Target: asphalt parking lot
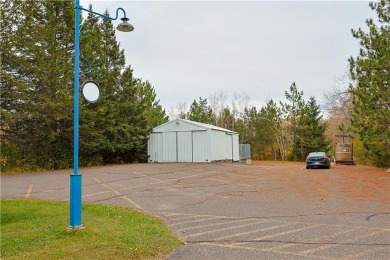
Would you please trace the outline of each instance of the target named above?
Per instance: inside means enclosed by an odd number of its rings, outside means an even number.
[[[111,204],[137,209],[162,218],[171,228],[174,233],[187,243],[171,254],[167,259],[390,259],[390,174],[383,171],[357,166],[335,166],[328,170],[324,169],[306,170],[303,163],[246,165],[236,163],[212,163],[208,164],[136,164],[86,168],[81,170],[83,177],[83,202]],[[1,176],[1,199],[21,198],[42,199],[69,201],[69,176],[71,169],[52,172]],[[94,224],[83,218],[83,224],[87,227]]]

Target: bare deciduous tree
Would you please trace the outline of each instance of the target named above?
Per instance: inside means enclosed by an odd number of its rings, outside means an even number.
[[[335,117],[336,116],[340,116],[345,118],[349,118],[351,114],[352,108],[352,99],[350,94],[348,90],[351,85],[352,87],[354,83],[349,73],[347,72],[342,75],[343,76],[335,78],[335,83],[333,88],[327,92],[324,93],[325,103],[324,107],[328,112],[331,116]]]
[[[210,107],[212,108],[216,118],[216,125],[218,126],[222,126],[223,122],[221,122],[222,115],[225,108],[227,108],[227,105],[228,95],[225,91],[221,90],[218,91],[213,93],[209,96]]]
[[[332,140],[333,144],[335,141],[335,135],[340,134],[349,134],[348,129],[350,125],[351,116],[353,108],[352,101],[352,96],[348,89],[356,83],[352,80],[349,72],[345,72],[342,76],[336,77],[333,88],[325,93],[324,92],[324,96],[325,102],[324,107],[328,114],[327,119],[327,126],[326,135],[328,139]]]
[[[234,118],[241,118],[244,112],[245,108],[249,108],[250,104],[250,98],[243,90],[242,94],[235,92],[233,94],[232,107],[232,111]]]

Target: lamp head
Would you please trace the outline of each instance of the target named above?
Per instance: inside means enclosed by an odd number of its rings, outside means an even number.
[[[125,18],[121,18],[122,22],[123,23],[121,23],[117,26],[117,30],[124,32],[130,32],[134,30],[134,27],[129,23],[128,22],[129,18],[123,17]]]

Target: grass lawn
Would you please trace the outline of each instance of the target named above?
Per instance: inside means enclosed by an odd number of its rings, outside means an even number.
[[[28,200],[1,200],[1,258],[26,259],[155,259],[161,259],[183,243],[172,235],[162,220],[134,210],[119,207],[90,204],[83,204],[83,223],[86,229],[67,233],[66,228],[69,223],[69,203]]]

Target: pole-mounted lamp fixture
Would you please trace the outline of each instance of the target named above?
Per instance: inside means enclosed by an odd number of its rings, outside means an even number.
[[[75,0],[75,32],[74,59],[74,158],[73,162],[74,162],[73,172],[70,176],[70,223],[67,228],[67,230],[75,230],[84,228],[81,217],[82,207],[82,175],[79,171],[79,100],[80,90],[79,86],[80,74],[80,31],[82,27],[80,24],[80,14],[81,10],[97,15],[91,19],[99,18],[111,20],[117,20],[119,11],[123,11],[123,18],[121,18],[122,22],[117,27],[118,30],[124,32],[130,32],[134,30],[134,28],[128,21],[130,20],[126,17],[126,13],[124,9],[120,8],[116,9],[116,17],[112,17],[101,14],[88,9],[83,8],[80,4],[80,0]],[[83,86],[82,94],[87,101],[92,103],[98,101],[100,94],[100,90],[96,82],[91,81],[87,81]]]
[[[129,22],[128,24],[129,18],[123,17],[125,18],[121,18],[122,22],[123,23],[121,23],[116,27],[118,31],[126,32],[130,32],[134,30],[134,28]]]

